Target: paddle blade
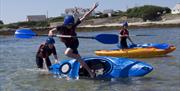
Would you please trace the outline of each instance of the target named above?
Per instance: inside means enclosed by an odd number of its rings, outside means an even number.
[[[32,38],[33,36],[37,36],[35,35],[37,34],[30,29],[19,29],[15,31],[15,37],[18,38]]]
[[[100,42],[106,44],[117,44],[119,40],[119,36],[115,34],[100,34],[96,36],[95,39]]]

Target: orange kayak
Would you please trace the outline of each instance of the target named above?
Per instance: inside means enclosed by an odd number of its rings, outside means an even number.
[[[169,46],[169,48],[165,49],[161,49],[153,47],[141,48],[137,48],[125,49],[109,50],[99,50],[95,51],[95,54],[101,56],[106,56],[121,57],[126,57],[135,58],[139,58],[152,57],[163,56],[175,50],[177,48],[174,46]]]

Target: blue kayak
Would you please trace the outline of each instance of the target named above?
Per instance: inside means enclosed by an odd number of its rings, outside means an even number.
[[[143,76],[149,73],[153,70],[153,67],[150,65],[146,63],[139,61],[126,58],[108,57],[85,57],[83,59],[96,75],[95,79],[96,78],[112,78],[129,77],[138,77]],[[64,60],[59,62],[61,63],[53,64],[50,68],[50,72],[55,75],[58,76],[64,76],[64,75],[68,76],[73,79],[76,79],[80,77],[90,77],[88,73],[85,69],[81,67],[79,62],[78,62],[74,59],[70,60]]]
[[[172,45],[165,43],[146,43],[142,44],[132,44],[128,45],[128,48],[144,48],[153,47],[159,49],[164,49],[164,50],[169,48],[171,45],[172,47]],[[118,44],[117,47],[120,48],[122,47]]]

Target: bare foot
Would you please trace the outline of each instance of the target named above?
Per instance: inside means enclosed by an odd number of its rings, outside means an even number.
[[[66,80],[70,80],[70,77],[68,76],[67,75]]]
[[[93,71],[90,75],[91,78],[95,78],[95,74],[96,75]]]

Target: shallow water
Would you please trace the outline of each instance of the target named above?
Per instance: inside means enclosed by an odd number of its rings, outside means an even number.
[[[144,61],[150,64],[154,67],[154,70],[149,74],[144,77],[124,78],[112,80],[113,81],[107,80],[94,80],[90,79],[70,80],[68,81],[64,79],[57,79],[50,75],[44,75],[36,69],[35,58],[36,52],[38,47],[42,42],[46,40],[46,37],[37,37],[30,39],[17,39],[12,36],[0,36],[0,91],[180,91],[180,44],[180,28],[147,28],[145,29],[131,29],[130,34],[134,35],[139,34],[154,34],[159,36],[143,37],[132,37],[135,43],[167,43],[175,45],[177,49],[173,52],[164,57],[147,58],[141,59],[136,59],[139,60]],[[103,49],[115,49],[117,45],[108,45],[102,44],[94,40],[80,39],[79,53],[83,56],[96,56],[93,54],[94,50]],[[55,46],[56,46],[59,60],[68,59],[63,53],[66,47],[60,42],[58,38],[55,38],[56,42]],[[77,35],[85,35],[89,36],[104,33],[118,33],[118,31],[107,31],[85,32],[81,32]],[[50,58],[53,59],[53,57]]]

